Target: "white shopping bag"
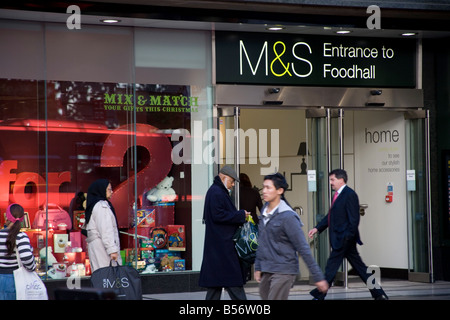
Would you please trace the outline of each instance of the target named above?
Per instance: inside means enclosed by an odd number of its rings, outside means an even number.
[[[29,271],[23,267],[16,247],[16,252],[19,268],[13,271],[16,291],[16,300],[48,300],[47,290],[44,283],[39,277],[35,271]]]

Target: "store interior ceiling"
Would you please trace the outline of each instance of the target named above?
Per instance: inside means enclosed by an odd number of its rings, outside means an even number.
[[[406,32],[414,37],[421,39],[444,38],[450,37],[450,31],[448,22],[441,25],[443,30],[437,30],[419,22],[415,24],[407,23],[398,23],[398,26],[410,25],[417,28],[411,29],[397,28],[389,21],[389,28],[383,29],[383,21],[393,20],[393,16],[384,18],[382,10],[381,15],[381,29],[369,29],[361,24],[362,19],[367,20],[370,14],[362,12],[358,18],[359,23],[354,23],[354,17],[349,17],[348,24],[342,23],[345,19],[341,18],[339,23],[332,22],[328,24],[326,18],[318,18],[316,22],[312,22],[311,17],[305,19],[306,23],[287,21],[259,20],[257,16],[249,19],[229,19],[230,12],[226,18],[219,18],[214,14],[208,22],[204,15],[200,20],[197,16],[188,21],[185,16],[167,17],[159,19],[153,17],[164,17],[160,14],[147,14],[113,13],[109,16],[105,14],[96,15],[91,12],[85,14],[81,10],[81,25],[106,25],[101,21],[107,18],[116,18],[120,21],[109,26],[114,27],[122,26],[131,27],[198,30],[229,31],[236,32],[274,32],[311,35],[335,35],[357,37],[402,38]],[[33,10],[6,9],[0,9],[0,19],[28,21],[41,21],[65,24],[70,14],[65,12],[61,13],[56,12]],[[274,26],[281,26],[279,31],[268,30]],[[447,15],[447,10],[441,15],[435,17],[441,17]],[[344,34],[338,33],[342,31],[349,31]],[[63,11],[61,7],[59,12]]]

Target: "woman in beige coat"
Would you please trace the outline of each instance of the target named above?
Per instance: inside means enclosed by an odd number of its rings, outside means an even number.
[[[113,205],[109,200],[112,194],[112,188],[108,179],[100,179],[92,183],[88,190],[87,201],[87,206],[85,214],[87,235],[88,253],[91,265],[92,272],[100,268],[109,266],[112,259],[116,261],[121,265],[122,261],[120,254],[120,244],[117,220]]]

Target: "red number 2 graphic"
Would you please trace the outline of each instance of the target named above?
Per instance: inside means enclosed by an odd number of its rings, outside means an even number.
[[[158,128],[147,124],[138,124],[136,126],[136,145],[144,147],[147,149],[150,155],[150,160],[146,167],[137,173],[137,191],[139,196],[144,190],[144,177],[147,177],[147,187],[151,188],[157,185],[170,171],[172,164],[171,154],[172,150],[171,144],[168,138],[163,134],[158,132]],[[101,167],[123,167],[123,158],[128,149],[134,146],[134,129],[132,124],[127,124],[120,127],[109,135],[106,139],[102,149],[101,160]],[[121,228],[130,226],[129,215],[134,199],[134,175],[121,183],[117,187],[113,186],[114,191],[110,201],[114,206],[119,226]]]

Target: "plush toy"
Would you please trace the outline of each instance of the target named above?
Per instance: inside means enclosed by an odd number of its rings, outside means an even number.
[[[161,267],[163,271],[167,271],[175,269],[174,268],[174,263],[177,258],[173,256],[170,256],[170,257],[166,254],[161,260]]]
[[[172,187],[172,185],[174,178],[172,177],[167,176],[155,187],[150,190],[146,195],[146,197],[149,201],[154,202],[171,202],[175,200],[177,195],[176,195],[175,191]]]
[[[145,274],[154,273],[158,271],[155,265],[156,264],[151,264],[147,265],[145,270],[141,272],[141,274]]]

